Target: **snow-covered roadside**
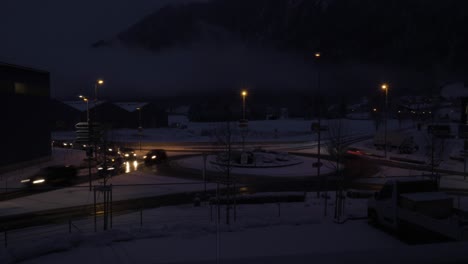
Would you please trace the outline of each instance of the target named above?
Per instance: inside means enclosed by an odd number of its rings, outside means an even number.
[[[237,205],[237,220],[228,227],[225,223],[225,210],[223,206],[220,229],[219,242],[221,263],[342,263],[358,261],[362,263],[428,263],[445,263],[445,261],[468,261],[468,257],[465,253],[467,243],[463,242],[413,246],[406,245],[388,233],[367,224],[366,220],[347,221],[343,224],[337,224],[332,221],[334,199],[329,200],[328,217],[323,216],[323,200],[317,200],[312,193],[305,203],[282,203],[280,214],[277,204]],[[82,220],[74,222],[81,232],[74,229],[69,235],[67,227],[42,227],[42,235],[46,234],[46,238],[37,236],[38,229],[34,235],[27,234],[28,229],[12,235],[10,249],[0,249],[0,262],[8,264],[18,260],[28,264],[41,263],[193,263],[215,263],[217,239],[216,230],[216,212],[210,220],[210,206],[194,207],[191,204],[147,210],[143,212],[143,226],[140,226],[140,214],[136,213],[115,217],[113,230],[92,232],[93,220]],[[366,199],[347,199],[345,210],[347,215],[361,216],[366,213]]]
[[[126,251],[133,263],[159,263],[163,262],[211,259],[215,257],[213,248],[216,244],[216,210],[212,210],[214,217],[210,220],[210,206],[194,207],[191,204],[147,210],[143,211],[143,227],[140,226],[140,214],[136,213],[115,217],[113,231],[93,233],[93,219],[75,221],[73,225],[85,232],[78,232],[74,227],[72,235],[67,234],[67,225],[60,228],[56,226],[45,227],[32,230],[24,230],[10,234],[10,245],[8,250],[3,250],[3,257],[11,260],[33,258],[30,263],[52,263],[57,256],[56,254],[40,258],[36,257],[47,252],[66,250],[64,254],[69,256],[77,254],[81,260],[93,263],[111,263],[119,260],[122,256],[110,254],[109,248],[120,249]],[[225,225],[225,208],[221,212],[221,256],[225,258],[310,253],[310,241],[315,241],[315,252],[331,251],[347,249],[378,247],[372,240],[379,240],[381,245],[400,245],[399,241],[367,225],[364,221],[350,222],[343,225],[334,224],[329,216],[333,214],[333,200],[329,200],[328,217],[323,217],[323,201],[310,198],[304,203],[294,203],[247,205],[237,205],[237,221],[229,227]],[[365,216],[364,199],[348,200],[346,211],[355,216]],[[333,249],[334,236],[346,236],[348,241],[360,240],[364,229],[368,240],[362,240],[359,244],[340,242],[342,248]],[[94,255],[93,259],[87,259],[83,253],[90,250],[94,252],[101,247],[105,255]],[[65,262],[77,263],[77,255]],[[98,218],[99,228],[102,228],[102,218]]]

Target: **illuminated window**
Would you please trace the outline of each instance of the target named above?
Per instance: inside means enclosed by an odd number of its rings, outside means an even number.
[[[16,94],[27,94],[27,85],[25,83],[21,83],[15,82],[14,85],[14,89]]]

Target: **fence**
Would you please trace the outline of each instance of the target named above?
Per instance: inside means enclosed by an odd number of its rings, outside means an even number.
[[[4,248],[20,248],[30,244],[40,244],[46,241],[69,239],[71,234],[90,235],[94,233],[102,233],[106,230],[119,230],[137,236],[144,236],[143,232],[151,230],[152,234],[169,235],[180,233],[212,233],[219,221],[223,228],[232,229],[250,228],[277,225],[289,225],[318,223],[322,217],[323,199],[308,198],[300,200],[300,196],[304,197],[304,193],[257,194],[241,195],[237,196],[237,202],[222,199],[204,199],[200,201],[195,193],[187,192],[188,193],[163,196],[162,200],[144,199],[133,200],[131,207],[123,206],[118,200],[113,206],[118,209],[107,215],[107,221],[104,213],[103,198],[98,192],[96,210],[92,209],[92,203],[88,205],[88,209],[80,209],[89,213],[87,217],[64,216],[51,220],[59,223],[18,229],[10,229],[6,226],[1,229]],[[133,193],[136,187],[128,186],[115,186],[113,191],[115,197],[120,192],[127,192],[131,188]],[[174,198],[175,200],[172,206],[158,206],[157,203]],[[363,216],[367,213],[361,207],[359,215]],[[328,206],[332,207],[334,203],[330,198]],[[67,188],[72,190],[77,188]],[[92,197],[88,201],[92,201]]]

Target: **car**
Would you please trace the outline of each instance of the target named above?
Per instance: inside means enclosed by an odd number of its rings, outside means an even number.
[[[136,160],[137,156],[134,149],[130,148],[120,148],[118,153],[126,160]]]
[[[161,149],[153,149],[146,153],[146,154],[143,158],[145,165],[148,166],[159,164],[167,160],[167,155],[165,150]]]
[[[97,165],[98,174],[100,177],[113,176],[121,173],[124,172],[124,163],[122,157],[118,156],[116,157],[110,157],[106,158],[106,162],[103,162]]]
[[[98,147],[98,152],[103,155],[105,155],[109,157],[115,157],[119,155],[118,152],[118,147],[117,147],[110,145],[104,148],[102,147]]]
[[[72,141],[70,140],[66,141],[68,140],[52,140],[52,145],[53,147],[64,148],[73,148],[74,146]]]
[[[78,172],[77,168],[73,166],[62,166],[56,165],[58,166],[51,166],[43,168],[40,171],[28,178],[21,180],[21,183],[24,184],[28,187],[45,186],[59,186],[68,185],[72,184],[75,180],[77,176]]]

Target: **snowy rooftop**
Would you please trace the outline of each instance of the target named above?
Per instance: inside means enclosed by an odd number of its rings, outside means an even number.
[[[148,104],[147,102],[116,102],[114,104],[123,109],[129,112],[132,112],[137,111],[137,108],[141,108]]]
[[[87,111],[88,105],[89,104],[89,109],[92,109],[93,107],[104,103],[106,101],[97,101],[96,104],[93,100],[88,103],[82,100],[78,100],[76,101],[63,101],[63,103],[71,107],[76,109],[81,112],[83,112]]]

